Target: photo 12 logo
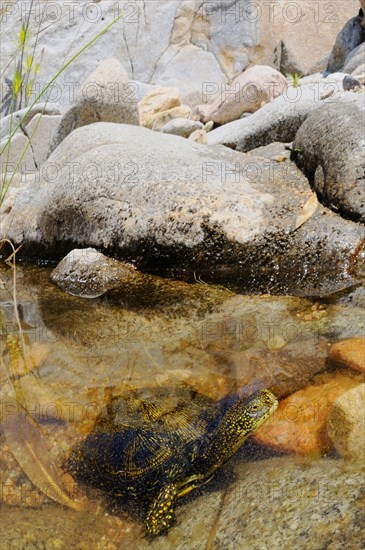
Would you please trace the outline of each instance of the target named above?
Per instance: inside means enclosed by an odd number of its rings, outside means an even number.
[[[67,23],[73,23],[83,21],[87,23],[98,23],[107,19],[116,19],[122,15],[124,24],[138,23],[139,19],[139,6],[137,1],[132,2],[116,1],[111,4],[108,2],[83,2],[75,0],[51,1],[38,1],[32,2],[28,0],[21,2],[1,2],[2,9],[1,18],[2,23],[6,23],[12,18],[17,18],[23,20],[31,16],[36,24],[51,24],[63,20]]]
[[[292,23],[300,23],[304,17],[308,17],[315,23],[337,23],[339,20],[339,3],[334,1],[331,2],[306,0],[304,1],[286,1],[282,2],[274,1],[257,1],[249,2],[246,0],[239,0],[234,2],[214,1],[203,2],[200,8],[200,15],[204,21],[208,21],[215,17],[219,17],[221,22],[231,25],[233,23],[246,22],[250,24],[261,21],[269,23],[279,22]]]

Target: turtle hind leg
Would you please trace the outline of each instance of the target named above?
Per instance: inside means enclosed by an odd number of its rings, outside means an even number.
[[[176,485],[170,483],[163,486],[159,493],[150,506],[147,513],[146,520],[146,526],[149,535],[156,536],[170,527],[174,519],[174,508],[176,499],[178,495],[178,491]]]

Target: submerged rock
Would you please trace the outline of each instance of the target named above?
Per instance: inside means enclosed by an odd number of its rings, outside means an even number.
[[[362,496],[364,489],[364,472],[359,466],[326,459],[302,464],[290,458],[271,458],[258,461],[241,461],[234,466],[235,481],[221,480],[213,491],[208,492],[204,489],[181,500],[176,510],[177,522],[164,537],[158,537],[151,541],[144,537],[143,526],[138,519],[129,515],[116,504],[112,507],[95,499],[84,512],[77,512],[55,505],[43,506],[41,511],[3,506],[2,512],[3,544],[9,548],[25,548],[23,542],[36,540],[38,546],[50,548],[88,547],[107,548],[113,550],[126,547],[132,550],[170,550],[203,549],[208,545],[217,550],[234,550],[238,548],[249,548],[255,550],[283,548],[283,540],[288,548],[307,550],[311,548],[362,548],[364,540],[362,520]]]
[[[195,390],[216,399],[247,380],[252,388],[265,377],[284,392],[293,391],[294,385],[306,385],[309,368],[323,368],[328,339],[338,339],[362,334],[364,325],[363,309],[327,305],[322,310],[320,302],[308,299],[233,295],[224,289],[202,284],[191,285],[150,276],[150,287],[145,283],[132,292],[134,280],[121,286],[126,290],[119,301],[111,296],[89,301],[65,293],[49,282],[49,269],[20,265],[17,269],[17,292],[19,312],[24,329],[40,343],[47,342],[48,352],[44,363],[37,362],[37,371],[14,381],[25,406],[49,439],[57,464],[62,464],[67,451],[80,437],[84,438],[107,399],[132,387],[161,386],[173,384],[187,384]],[[38,546],[43,539],[52,548],[56,543],[67,548],[90,538],[92,548],[98,540],[102,549],[107,532],[109,542],[122,549],[127,541],[131,548],[154,546],[190,548],[205,546],[208,532],[218,523],[217,537],[232,537],[233,542],[252,535],[252,524],[246,524],[246,518],[265,518],[266,513],[274,513],[279,526],[291,536],[303,537],[303,523],[294,528],[296,522],[307,521],[307,512],[302,512],[309,501],[318,514],[335,514],[333,521],[338,520],[338,492],[341,486],[341,507],[353,493],[345,513],[353,513],[357,501],[355,467],[335,461],[302,464],[287,457],[271,461],[267,470],[265,461],[251,462],[254,448],[254,458],[264,458],[267,452],[254,446],[250,447],[248,461],[228,465],[226,471],[231,483],[226,487],[227,478],[219,477],[215,486],[210,485],[181,502],[177,510],[177,523],[168,535],[151,543],[143,538],[142,522],[116,504],[94,501],[91,494],[85,516],[51,504],[47,498],[30,483],[0,439],[1,480],[4,486],[0,498],[13,507],[2,506],[2,524],[11,519],[13,529],[5,532],[17,549],[18,538],[31,537],[36,529]],[[13,311],[8,299],[13,276],[12,269],[1,273],[6,288],[0,288],[4,325],[12,331]],[[244,358],[234,364],[229,359],[250,348],[254,359],[256,350],[261,351],[261,359],[248,365]],[[227,512],[235,520],[232,527],[226,523],[226,497],[229,504]],[[269,544],[272,533],[262,530],[263,544]],[[356,528],[342,532],[341,537],[356,535]],[[41,506],[38,519],[31,506]],[[291,527],[286,522],[288,515],[294,518]],[[27,516],[23,516],[22,506],[27,506]],[[13,388],[2,387],[4,394]],[[221,504],[223,517],[218,519]],[[280,513],[285,506],[285,517]],[[322,491],[313,493],[313,487]]]
[[[130,264],[126,264],[107,257],[101,253],[92,248],[74,249],[63,259],[51,273],[51,280],[64,290],[71,294],[87,298],[93,298],[101,296],[106,292],[122,284],[127,280],[138,276],[134,267]]]
[[[307,176],[322,203],[345,217],[365,223],[365,143],[363,122],[365,115],[365,93],[356,94],[349,92],[348,98],[322,106],[309,116],[300,128],[295,137],[292,148],[299,151],[297,158],[297,164]]]
[[[336,343],[331,348],[329,354],[330,359],[339,364],[357,371],[365,372],[365,338],[361,337],[356,338],[349,338]]]
[[[365,384],[361,384],[340,396],[334,403],[328,419],[327,430],[330,438],[336,450],[344,459],[358,462],[365,463],[365,413],[364,409],[365,397]]]
[[[348,271],[352,254],[363,237],[363,229],[321,207],[296,231],[296,218],[312,193],[305,178],[291,161],[277,162],[258,156],[245,156],[225,148],[214,148],[135,126],[98,123],[77,129],[67,137],[43,166],[40,180],[23,187],[16,197],[14,204],[1,213],[0,234],[16,243],[23,243],[22,256],[34,257],[59,258],[73,248],[95,247],[112,255],[134,263],[139,269],[165,276],[184,278],[190,280],[200,277],[206,282],[218,282],[253,291],[289,292],[298,294],[323,293],[355,283]]]
[[[318,375],[314,380],[315,383],[297,392],[280,402],[279,407],[266,424],[261,427],[253,436],[256,441],[278,451],[287,452],[292,452],[305,455],[326,453],[331,450],[332,444],[327,434],[326,427],[332,404],[337,398],[348,390],[358,386],[362,379],[361,375],[355,375],[342,370],[333,374]]]
[[[213,103],[204,105],[199,105],[197,109],[201,119],[205,123],[211,120],[219,124],[224,124],[239,119],[243,113],[253,113],[265,104],[273,102],[275,98],[283,94],[286,90],[288,85],[285,77],[277,70],[265,65],[254,65],[235,77],[229,86],[222,86],[221,92]]]

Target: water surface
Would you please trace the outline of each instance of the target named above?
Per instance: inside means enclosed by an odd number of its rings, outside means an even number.
[[[364,335],[364,299],[360,289],[351,294],[345,292],[325,299],[237,295],[224,288],[154,278],[137,292],[121,290],[93,300],[68,295],[49,282],[50,267],[17,267],[16,296],[23,338],[29,356],[13,362],[10,345],[21,342],[14,309],[13,271],[2,267],[0,297],[3,330],[2,349],[2,421],[9,412],[7,396],[13,396],[34,421],[47,445],[50,459],[60,469],[72,447],[89,433],[97,416],[111,398],[132,388],[187,385],[214,400],[243,387],[248,392],[267,385],[280,399],[305,386],[317,373],[335,368],[327,361],[330,343],[344,338]],[[94,489],[81,486],[72,488],[75,498],[85,497],[85,510],[80,512],[57,504],[30,482],[26,473],[14,457],[14,440],[28,437],[22,434],[7,439],[2,432],[0,455],[1,464],[3,540],[6,548],[94,548],[98,549],[159,548],[287,548],[296,540],[298,548],[325,548],[326,540],[338,548],[347,522],[360,517],[358,500],[362,485],[359,466],[347,464],[333,453],[326,457],[299,457],[277,454],[250,441],[213,481],[182,500],[177,508],[177,522],[167,535],[151,541],[146,538],[142,521],[122,506]],[[326,537],[316,532],[314,514],[319,523],[329,517],[328,524],[338,526]],[[336,506],[341,508],[341,499],[352,504],[348,510],[336,513]],[[311,547],[308,533],[315,530],[314,542]],[[283,484],[293,490],[283,495]]]

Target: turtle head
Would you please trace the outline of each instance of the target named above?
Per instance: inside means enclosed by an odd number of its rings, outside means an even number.
[[[227,428],[236,432],[239,445],[242,437],[242,442],[254,432],[274,411],[278,407],[278,402],[276,398],[270,390],[266,389],[255,392],[249,397],[238,399],[236,403],[229,407],[224,417],[222,424],[221,429],[225,430]]]
[[[221,410],[222,414],[211,439],[209,456],[213,470],[224,463],[234,454],[247,438],[255,432],[275,410],[278,406],[278,402],[275,396],[267,388],[256,392],[250,396],[243,398],[237,395],[228,399],[223,399],[221,403]]]

